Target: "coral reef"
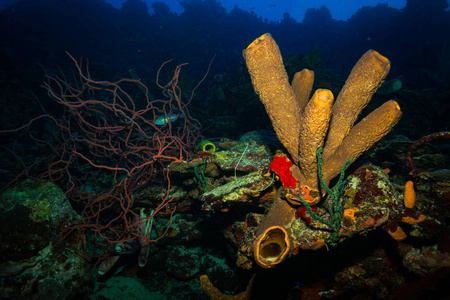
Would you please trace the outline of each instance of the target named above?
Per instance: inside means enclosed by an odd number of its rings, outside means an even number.
[[[450,139],[450,89],[450,15],[447,0],[409,0],[401,11],[385,4],[362,8],[346,21],[341,21],[325,7],[307,10],[303,22],[286,12],[280,21],[265,20],[258,15],[261,7],[228,10],[217,0],[180,1],[184,12],[176,14],[163,2],[152,3],[154,14],[150,15],[143,0],[126,0],[121,10],[103,0],[4,0],[10,4],[0,6],[0,108],[2,115],[2,148],[0,159],[0,241],[0,299],[279,299],[447,299],[450,279]],[[401,106],[403,117],[389,134],[358,157],[358,140],[362,152],[375,138],[362,129],[378,129],[377,115],[364,116],[392,98]],[[254,59],[257,78],[263,79],[256,92],[240,50],[259,34],[271,31],[284,55],[282,61],[275,44]],[[393,65],[384,83],[379,86],[389,68],[387,59],[371,50],[359,61],[343,90],[345,79],[356,61],[369,48],[388,56]],[[209,77],[199,89],[194,88],[213,54],[217,54]],[[78,69],[64,60],[64,50],[85,57]],[[11,131],[44,113],[56,118],[41,119],[21,132]],[[264,37],[245,51],[248,59],[271,39]],[[275,111],[269,116],[286,149],[277,138],[259,95]],[[370,98],[374,96],[359,117],[354,108]],[[257,265],[261,255],[272,269],[267,270]],[[45,66],[48,81],[44,84],[38,63]],[[280,1],[270,6],[271,11],[282,11]],[[322,164],[316,151],[324,147]],[[161,62],[173,58],[157,73]],[[166,102],[171,94],[181,101]],[[178,75],[178,65],[189,62]],[[197,149],[203,138],[210,142]],[[120,79],[129,72],[132,80]]]
[[[449,190],[450,174],[441,169],[448,165],[448,148],[439,148],[426,144],[412,154],[422,177],[409,177],[410,170],[406,153],[414,142],[400,138],[380,143],[364,156],[373,163],[351,168],[349,176],[344,180],[341,200],[345,203],[339,230],[339,247],[328,251],[326,241],[332,232],[328,226],[316,219],[302,206],[295,210],[289,234],[281,234],[283,229],[273,231],[273,236],[265,241],[273,246],[285,244],[288,237],[293,245],[291,261],[267,272],[255,268],[252,250],[258,228],[264,220],[265,212],[271,207],[281,183],[273,182],[272,176],[263,176],[270,167],[274,151],[267,143],[273,143],[259,132],[252,132],[247,134],[230,149],[213,152],[199,152],[194,160],[169,165],[172,182],[170,193],[178,207],[170,222],[170,214],[164,214],[155,219],[152,239],[162,236],[169,226],[164,239],[151,245],[149,261],[145,268],[138,268],[136,262],[139,253],[123,255],[111,271],[101,277],[95,286],[93,299],[105,297],[114,293],[119,297],[128,295],[113,288],[128,286],[129,293],[165,297],[169,295],[180,298],[193,297],[206,300],[208,296],[218,299],[244,298],[249,296],[274,295],[280,299],[287,299],[286,293],[309,297],[331,298],[358,295],[375,295],[379,298],[388,298],[402,285],[415,279],[448,278],[442,270],[448,266],[448,234],[444,226],[449,215]],[[34,210],[26,215],[37,220],[52,220],[48,214],[65,211],[64,201],[59,205],[52,201],[60,198],[43,197],[45,189],[52,191],[56,186],[49,185],[43,190],[30,188],[37,184],[27,183],[15,189],[28,191],[26,198],[17,193],[6,194],[18,200],[17,209],[24,198],[40,200],[26,204]],[[55,268],[50,257],[42,261],[32,252],[28,261],[9,257],[23,269],[19,275],[1,277],[6,286],[12,285],[12,279],[19,279],[14,286],[27,286],[20,279],[42,271],[43,267]],[[48,295],[50,290],[64,297],[68,293],[56,279],[50,277],[37,285],[41,295]],[[162,184],[139,194],[142,206],[166,188]],[[311,211],[327,221],[332,217],[325,206],[311,206]],[[405,205],[411,191],[407,179],[414,182],[415,204],[410,208]],[[388,233],[395,226],[404,232],[403,240],[394,240]],[[32,233],[23,243],[30,242],[37,251],[46,238],[33,242],[34,232],[27,231]],[[200,179],[196,181],[195,167],[200,161],[197,172],[210,187],[204,192]],[[80,266],[66,271],[56,268],[60,274],[79,272]],[[408,222],[408,217],[419,220],[421,215],[427,219],[417,223]],[[260,189],[270,184],[268,188],[258,193],[243,191]],[[18,210],[13,210],[17,220],[24,220]],[[279,152],[275,156],[287,161],[287,157]],[[23,254],[27,247],[21,247],[15,255]],[[82,278],[93,278],[95,269]],[[29,221],[37,231],[43,227]],[[236,181],[244,180],[247,184],[235,185]],[[285,200],[277,204],[291,205]],[[85,271],[90,265],[85,263],[82,267]],[[63,253],[75,254],[66,249]],[[221,188],[231,184],[232,188]]]

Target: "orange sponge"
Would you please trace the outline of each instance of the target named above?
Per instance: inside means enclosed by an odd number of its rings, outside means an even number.
[[[414,188],[414,185],[412,181],[408,181],[405,185],[404,200],[404,206],[411,209],[413,208],[415,204],[416,196]]]

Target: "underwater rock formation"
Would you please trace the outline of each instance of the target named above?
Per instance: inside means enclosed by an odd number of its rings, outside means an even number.
[[[188,162],[172,163],[169,167],[172,179],[176,180],[184,190],[190,190],[190,196],[201,199],[203,211],[226,211],[231,207],[237,205],[258,206],[267,202],[274,187],[274,177],[269,171],[269,165],[273,155],[272,151],[263,143],[268,143],[268,134],[254,131],[246,134],[229,149],[213,152],[200,151],[197,158]]]
[[[93,274],[90,267],[76,251],[86,245],[86,240],[84,236],[79,239],[68,236],[62,239],[63,233],[68,224],[79,218],[61,189],[56,185],[50,182],[42,183],[28,179],[5,191],[3,195],[4,202],[0,207],[0,239],[2,243],[0,250],[0,299],[73,299],[82,297],[91,288],[93,280]]]
[[[347,178],[343,184],[342,200],[344,201],[343,212],[339,223],[338,234],[338,242],[367,232],[388,223],[395,221],[403,207],[395,188],[381,169],[369,164],[360,167]],[[275,255],[283,248],[285,257],[281,257],[280,260],[284,259],[292,253],[296,254],[301,250],[316,250],[328,246],[327,241],[334,232],[321,219],[329,223],[334,216],[323,206],[314,206],[311,213],[303,205],[293,212],[294,216],[289,225],[289,235],[284,234],[283,227],[274,225],[265,229],[266,235],[264,239],[257,239],[262,226],[267,222],[267,217],[259,224],[252,219],[258,218],[253,214],[248,214],[246,222],[246,230],[240,245],[239,256],[251,256],[252,248],[255,261],[259,263],[255,255]],[[272,210],[279,210],[290,204],[286,201],[275,201],[268,216],[273,216]],[[292,248],[286,248],[288,238]],[[255,247],[255,242],[259,242],[259,247]],[[312,216],[316,214],[319,218]]]

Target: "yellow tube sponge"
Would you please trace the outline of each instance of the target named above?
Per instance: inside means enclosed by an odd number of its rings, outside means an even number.
[[[316,153],[317,148],[323,146],[324,140],[326,136],[330,119],[334,97],[330,90],[322,89],[318,89],[313,96],[305,108],[300,126],[299,150],[299,158],[296,164],[300,170],[300,173],[294,172],[293,173],[295,179],[295,174],[299,174],[297,179],[307,189],[319,191],[318,168]]]
[[[289,226],[294,219],[296,209],[289,205],[289,203],[280,197],[279,192],[269,212],[263,221],[259,226],[256,232],[256,238],[253,247],[254,259],[259,265],[265,268],[270,268],[278,264],[288,257],[289,257],[294,247]]]
[[[258,239],[254,245],[254,249],[255,261],[261,266],[265,268],[269,268],[283,261],[287,257],[289,256],[292,250],[292,246],[290,240],[290,236],[285,227],[277,226],[273,226],[266,229],[262,234],[262,238]]]
[[[275,131],[280,141],[289,153],[297,155],[298,141],[299,137],[298,130],[300,123],[300,109],[294,93],[289,82],[278,46],[269,33],[266,33],[251,43],[243,52],[255,91],[260,97],[270,118]]]
[[[342,142],[349,132],[363,108],[367,105],[373,95],[382,83],[389,72],[390,68],[390,64],[389,60],[373,50],[369,50],[361,57],[352,70],[344,86],[339,94],[333,107],[333,118],[330,123],[330,127],[323,153],[324,160],[330,156]]]
[[[385,103],[355,125],[337,148],[332,155],[324,159],[323,167],[324,180],[327,184],[332,179],[339,174],[346,162],[353,157],[353,161],[390,131],[394,125],[398,122],[401,116],[401,111],[399,105],[394,101],[392,100]],[[325,144],[325,149],[327,149],[327,144]]]
[[[302,113],[307,104],[308,103],[313,86],[314,78],[314,72],[306,69],[304,69],[301,71],[296,73],[291,83],[291,85],[299,105],[300,112]]]
[[[349,160],[355,161],[360,155],[390,131],[400,118],[401,114],[399,105],[394,101],[387,102],[354,125],[361,111],[367,104],[390,70],[390,61],[372,49],[366,52],[356,64],[334,104],[333,94],[327,89],[318,89],[309,100],[315,73],[306,70],[296,73],[290,86],[279,49],[270,34],[264,34],[249,45],[243,52],[255,91],[260,97],[266,109],[278,138],[289,153],[293,165],[284,173],[286,181],[279,190],[275,201],[266,217],[257,229],[253,250],[255,261],[261,266],[269,268],[283,261],[293,249],[290,227],[295,215],[296,207],[301,204],[300,196],[310,205],[317,205],[321,199],[321,189],[319,185],[317,156],[316,150],[323,145],[323,154],[322,175],[326,184],[340,173]],[[402,238],[401,231],[390,233],[398,239]]]
[[[200,285],[201,289],[209,295],[212,300],[243,300],[252,299],[251,293],[254,283],[255,279],[255,275],[252,277],[246,289],[246,291],[244,291],[236,295],[228,295],[221,292],[218,288],[214,287],[207,275],[202,275],[199,277],[200,281]]]

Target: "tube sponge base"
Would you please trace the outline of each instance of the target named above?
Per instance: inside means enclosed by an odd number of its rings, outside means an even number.
[[[286,229],[280,226],[272,226],[267,229],[263,232],[262,237],[257,239],[257,243],[255,243],[254,247],[255,261],[261,266],[265,268],[269,268],[283,261],[290,254],[291,250],[290,234],[286,230]]]

